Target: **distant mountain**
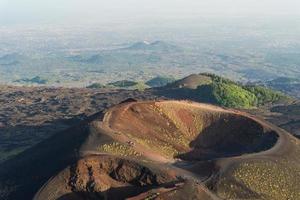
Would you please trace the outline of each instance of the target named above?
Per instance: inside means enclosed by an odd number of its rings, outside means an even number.
[[[100,55],[94,55],[85,60],[83,60],[83,62],[90,63],[94,63],[98,64],[103,63],[103,57]]]
[[[146,41],[142,41],[144,42],[139,42],[135,43],[132,45],[124,49],[129,50],[137,50],[152,51],[156,51],[171,52],[178,51],[181,49],[178,46],[171,44],[168,43],[163,41],[156,41],[151,43]]]
[[[11,53],[13,54],[7,54],[0,57],[0,65],[8,66],[9,65],[14,65],[19,64],[20,60],[24,58],[25,57],[21,55],[16,53]]]
[[[130,70],[139,71],[143,71],[150,67],[152,71],[155,68],[166,68],[171,65],[175,67],[179,65],[178,60],[183,60],[179,57],[182,56],[181,48],[172,44],[162,41],[157,41],[152,43],[144,42],[138,42],[133,44],[126,47],[114,49],[98,51],[88,52],[77,55],[69,55],[65,58],[67,62],[71,62],[71,66],[78,65],[78,64],[82,66],[85,65],[94,69],[100,69],[104,70],[108,73],[113,73],[117,70],[132,71]],[[86,71],[82,72],[85,73]]]
[[[142,49],[145,49],[149,47],[150,45],[151,47],[151,43],[150,43],[146,41],[141,41],[143,42],[137,42],[126,48],[127,49],[135,49],[133,50],[140,49],[138,50]]]
[[[99,54],[94,54],[96,55],[92,55],[87,57],[79,55],[69,57],[69,61],[70,60],[74,62],[79,62],[87,64],[103,64],[104,57],[103,56]]]

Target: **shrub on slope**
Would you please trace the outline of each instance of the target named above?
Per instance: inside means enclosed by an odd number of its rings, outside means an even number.
[[[212,85],[212,93],[217,103],[220,105],[228,107],[241,108],[250,108],[256,106],[257,102],[257,98],[254,94],[247,90],[246,90],[239,86],[235,84],[231,83],[223,83],[219,82],[219,83],[214,82]]]
[[[267,104],[272,104],[276,103],[283,102],[290,100],[291,98],[279,92],[265,87],[259,86],[244,85],[235,82],[229,79],[223,78],[219,76],[212,74],[200,74],[211,78],[212,83],[207,85],[200,85],[196,90],[197,95],[198,95],[200,100],[205,102],[214,103],[222,106],[236,108],[250,108],[259,106]]]
[[[283,102],[289,100],[290,98],[282,93],[265,87],[259,86],[245,86],[244,88],[254,94],[257,98],[257,104],[258,106],[263,105],[269,103],[274,103]]]
[[[108,83],[109,86],[119,87],[123,88],[136,86],[138,83],[134,81],[124,80],[120,80],[122,81],[119,81]]]

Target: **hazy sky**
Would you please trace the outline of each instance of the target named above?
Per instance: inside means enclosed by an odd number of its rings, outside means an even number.
[[[86,21],[90,20],[95,21],[106,21],[118,19],[122,19],[172,17],[198,16],[215,15],[273,15],[300,15],[300,0],[0,0],[0,24],[15,24],[38,23],[54,23],[68,21]]]

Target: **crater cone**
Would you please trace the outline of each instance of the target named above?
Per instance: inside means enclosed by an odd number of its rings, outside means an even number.
[[[262,120],[240,111],[187,101],[150,101],[138,102],[132,98],[105,111],[96,114],[74,127],[59,133],[0,165],[0,199],[8,200],[13,199],[58,200],[109,199],[126,199],[130,200],[153,199],[254,199],[300,199],[300,172],[300,145],[299,140],[281,129]]]
[[[124,134],[134,142],[143,145],[147,148],[169,158],[179,158],[185,160],[205,160],[231,156],[236,156],[248,153],[260,152],[271,148],[277,142],[278,136],[275,130],[262,122],[247,115],[236,111],[222,109],[211,105],[180,101],[162,101],[160,102],[138,102],[119,105],[112,109],[105,115],[104,120],[113,132]]]

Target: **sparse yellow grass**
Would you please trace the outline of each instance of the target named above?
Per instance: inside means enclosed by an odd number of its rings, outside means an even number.
[[[236,167],[231,174],[231,177],[222,177],[219,183],[219,187],[222,188],[219,192],[219,196],[226,199],[233,199],[240,198],[240,195],[246,196],[254,198],[253,194],[248,192],[251,191],[255,192],[259,197],[259,199],[278,200],[288,199],[292,200],[296,199],[300,199],[300,170],[296,163],[292,163],[295,165],[290,165],[286,163],[279,160],[275,161],[264,161],[260,160],[260,161],[247,162],[243,163]],[[247,188],[246,191],[241,185]]]
[[[115,142],[108,144],[104,144],[98,147],[98,151],[99,151],[116,155],[125,156],[130,156],[139,157],[142,155],[138,152],[137,152],[131,147],[127,145],[122,144],[117,142]]]
[[[200,118],[201,113],[198,112],[198,110],[188,104],[179,104],[175,106],[169,103],[166,103],[160,102],[155,105],[159,108],[160,112],[167,116],[171,122],[172,121],[175,125],[176,127],[184,133],[191,139],[190,137],[194,137],[199,134],[202,130],[203,129],[203,125],[201,117]],[[181,119],[179,117],[177,112],[181,109],[188,111],[193,119],[193,125],[195,128],[195,131],[191,131],[190,127],[183,123]]]
[[[135,138],[136,141],[140,144],[147,147],[155,152],[161,154],[170,158],[172,158],[178,154],[178,152],[173,146],[169,144],[158,140],[159,139],[154,138],[150,140],[148,139],[139,138]]]
[[[151,126],[152,130],[153,129],[154,136],[153,134],[150,139],[147,135],[138,135],[136,134],[124,133],[128,138],[132,138],[134,140],[138,143],[160,154],[168,157],[169,158],[173,158],[179,154],[177,147],[180,147],[180,151],[182,151],[182,148],[189,149],[189,145],[190,141],[186,138],[184,134],[182,134],[178,128],[176,128],[177,130],[165,128],[160,126],[152,125]],[[151,109],[155,111],[157,113],[165,116],[162,110],[158,107],[154,105],[150,105]],[[166,120],[165,122],[170,124],[169,119],[165,118]]]

